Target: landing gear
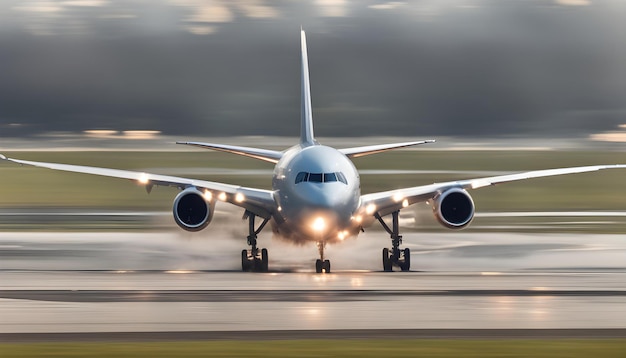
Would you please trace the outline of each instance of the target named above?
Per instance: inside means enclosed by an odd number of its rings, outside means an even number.
[[[327,260],[322,261],[321,259],[317,259],[316,262],[316,273],[330,273],[330,262],[331,261]]]
[[[319,252],[321,258],[316,260],[316,273],[329,273],[331,272],[331,268],[330,261],[324,259],[324,254],[325,242],[321,241],[317,243]]]
[[[269,219],[265,219],[259,227],[258,229],[255,229],[255,220],[256,216],[247,210],[244,214],[244,219],[248,219],[249,223],[249,234],[247,238],[247,243],[251,246],[251,250],[243,250],[241,254],[242,266],[242,271],[247,272],[251,271],[254,272],[268,272],[268,251],[264,248],[259,251],[257,247],[257,236],[269,221]]]
[[[402,243],[402,237],[399,233],[399,222],[398,224],[399,211],[392,212],[392,229],[387,225],[379,214],[375,213],[376,218],[391,237],[392,245],[392,249],[384,248],[382,252],[383,270],[387,272],[393,271],[393,265],[398,266],[403,271],[410,271],[410,249],[408,248],[401,250],[400,246]]]

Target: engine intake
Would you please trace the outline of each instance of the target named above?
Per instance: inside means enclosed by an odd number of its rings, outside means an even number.
[[[173,208],[173,216],[178,226],[185,230],[195,232],[203,229],[211,222],[213,214],[214,204],[206,201],[204,195],[196,187],[186,189],[177,195],[174,201]]]
[[[473,201],[470,195],[464,189],[458,188],[453,188],[445,191],[438,196],[434,200],[433,210],[436,218],[443,226],[453,229],[460,229],[465,227],[473,220],[475,209]]]

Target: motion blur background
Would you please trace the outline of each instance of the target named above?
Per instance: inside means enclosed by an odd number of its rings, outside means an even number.
[[[299,26],[307,30],[315,123],[318,137],[384,136],[530,137],[623,140],[619,125],[626,123],[626,47],[622,38],[626,30],[626,2],[619,0],[429,0],[401,2],[334,0],[290,1],[242,0],[235,1],[169,0],[145,1],[89,0],[3,0],[0,5],[0,136],[5,138],[59,135],[90,135],[141,138],[149,135],[204,136],[260,135],[296,136],[299,126]]]

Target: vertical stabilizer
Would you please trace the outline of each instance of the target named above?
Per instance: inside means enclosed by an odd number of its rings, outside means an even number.
[[[314,137],[312,113],[310,88],[307,51],[306,38],[304,30],[301,30],[301,130],[300,143],[305,146],[318,144]]]

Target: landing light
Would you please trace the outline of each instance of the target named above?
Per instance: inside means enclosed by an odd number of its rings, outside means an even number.
[[[211,201],[213,197],[213,195],[211,191],[207,190],[205,190],[204,195],[203,195],[205,200],[207,201]]]
[[[324,231],[326,227],[326,223],[323,217],[317,217],[313,222],[311,228],[315,231],[320,232]]]
[[[142,173],[138,179],[139,183],[143,184],[147,184],[149,183],[149,179],[147,174],[146,173]]]
[[[227,198],[226,193],[223,192],[218,195],[218,199],[221,201],[226,201]]]
[[[375,213],[377,209],[376,205],[374,204],[368,204],[366,208],[366,213],[369,215],[371,215]]]
[[[402,202],[402,207],[405,208],[409,206],[409,203],[407,199],[404,199]]]
[[[404,197],[401,193],[397,193],[393,196],[393,200],[396,202],[401,202],[404,198]]]
[[[237,193],[235,196],[235,201],[238,203],[244,202],[245,198],[244,194],[240,193]]]

